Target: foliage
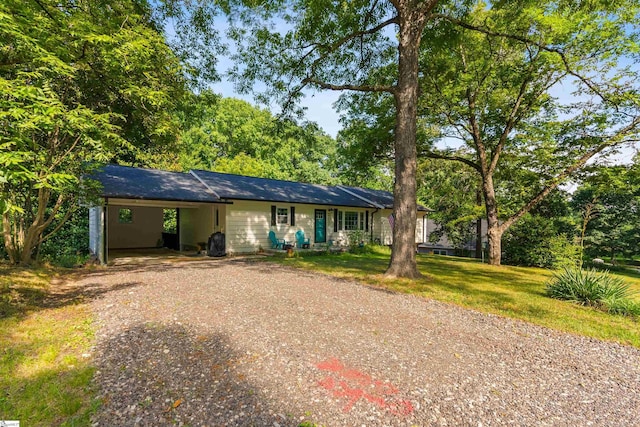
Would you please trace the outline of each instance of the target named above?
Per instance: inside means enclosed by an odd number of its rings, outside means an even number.
[[[511,265],[532,266],[546,268],[560,268],[564,266],[575,266],[578,262],[578,251],[572,240],[565,235],[556,233],[553,226],[553,221],[539,216],[528,215],[524,217],[505,234],[503,243],[504,255],[503,263]]]
[[[69,268],[85,264],[89,257],[88,243],[89,241],[89,229],[88,208],[81,207],[73,212],[68,221],[63,224],[59,230],[48,239],[44,241],[38,250],[37,255],[38,260],[48,262],[54,265],[58,265],[62,267]]]
[[[369,253],[370,251],[369,245],[367,243],[367,233],[363,230],[351,230],[346,233],[347,237],[347,242],[348,250],[352,253]]]
[[[436,223],[437,229],[430,233],[429,240],[437,243],[444,235],[455,248],[461,248],[473,239],[478,238],[476,224],[483,217],[484,211],[478,178],[467,167],[462,167],[437,159],[421,159],[418,169],[418,191],[419,199],[424,205],[433,210],[428,217]]]
[[[601,339],[616,341],[640,347],[640,332],[636,319],[624,316],[612,316],[607,313],[547,297],[545,291],[546,283],[551,275],[551,271],[537,268],[505,266],[497,267],[464,258],[421,255],[417,258],[421,269],[430,273],[428,277],[412,280],[387,278],[383,276],[390,254],[389,248],[374,246],[371,254],[363,255],[343,254],[339,256],[307,257],[304,253],[298,258],[285,261],[287,265],[316,271],[334,276],[362,282],[375,287],[437,300],[470,308],[477,311],[524,320],[542,326]],[[640,292],[640,276],[625,275],[625,280],[634,291]],[[636,296],[633,301],[640,303]]]
[[[633,316],[640,318],[640,302],[635,301],[628,298],[622,298],[624,299],[604,300],[604,304],[608,312],[612,314],[622,315]]]
[[[298,125],[292,121],[279,119],[266,110],[257,108],[242,100],[231,98],[220,98],[208,91],[204,91],[198,95],[193,97],[182,113],[183,130],[180,162],[182,169],[202,169],[261,177],[327,184],[337,183],[335,167],[335,141],[329,136],[325,134],[313,123]]]
[[[489,227],[489,257],[491,263],[500,264],[501,238],[506,230],[597,154],[614,152],[615,148],[636,142],[640,125],[640,104],[637,68],[627,66],[638,58],[638,2],[606,3],[543,3],[526,1],[518,4],[475,2],[452,11],[447,10],[428,26],[430,37],[423,37],[421,47],[421,92],[428,95],[420,98],[418,148],[424,156],[443,159],[470,167],[482,181],[483,199]],[[362,152],[356,157],[376,159],[372,152],[389,152],[393,127],[389,110],[381,106],[390,100],[355,95],[343,102],[347,115],[347,132],[372,138],[369,144],[358,144],[354,137],[354,147]]]
[[[54,234],[74,212],[81,198],[88,201],[95,188],[87,181],[80,183],[80,176],[90,173],[95,165],[116,159],[133,163],[151,161],[174,138],[177,127],[171,113],[175,100],[180,98],[184,88],[182,68],[151,20],[147,3],[125,0],[117,2],[91,1],[64,3],[49,1],[25,2],[11,0],[0,4],[0,38],[5,41],[0,51],[0,208],[3,217],[3,242],[11,263],[30,264],[35,249]]]
[[[163,232],[175,234],[177,231],[177,209],[163,209]]]
[[[233,14],[240,17],[230,32],[238,44],[237,62],[231,72],[240,88],[249,90],[259,82],[263,100],[278,101],[285,114],[292,111],[306,88],[314,90],[341,90],[361,92],[374,98],[381,93],[394,99],[392,106],[394,113],[394,211],[396,220],[393,232],[393,253],[387,274],[391,276],[419,277],[415,257],[416,199],[416,143],[417,125],[415,112],[418,98],[418,47],[426,25],[438,1],[404,2],[384,1],[380,2],[358,1],[343,3],[324,0],[290,2],[276,1],[238,2]]]
[[[50,294],[50,281],[59,275],[53,269],[23,269],[0,264],[0,360],[0,414],[3,419],[18,419],[23,424],[34,426],[69,425],[90,425],[92,414],[98,404],[92,382],[94,369],[86,356],[94,343],[91,313],[87,306],[72,298],[65,303]]]
[[[582,217],[583,229],[583,241],[586,257],[591,258],[602,257],[606,255],[613,263],[617,255],[622,255],[629,258],[637,254],[640,241],[640,163],[637,156],[634,164],[592,168],[583,179],[581,185],[574,194],[572,202],[575,209],[579,211]]]
[[[623,280],[618,277],[613,276],[608,272],[599,272],[593,269],[586,270],[575,268],[565,268],[555,273],[547,285],[547,293],[550,297],[575,303],[594,307],[619,314],[636,314],[636,303],[629,299],[632,295],[629,285],[625,284]]]
[[[558,268],[578,265],[580,258],[579,249],[575,243],[576,227],[572,218],[566,192],[555,191],[523,217],[506,232],[503,239],[504,263],[513,265],[534,266],[546,268]]]

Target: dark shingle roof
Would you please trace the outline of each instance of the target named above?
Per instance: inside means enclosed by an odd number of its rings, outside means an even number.
[[[253,177],[197,170],[194,173],[199,177],[214,191],[223,199],[250,200],[290,203],[313,204],[372,208],[370,203],[343,191],[337,187]]]
[[[102,197],[117,198],[174,201],[205,202],[214,202],[218,200],[210,191],[191,174],[150,169],[138,168],[114,165],[108,165],[89,177],[98,181],[103,185]]]
[[[288,203],[296,203],[369,208],[393,208],[393,196],[391,192],[344,186],[330,186],[252,177],[199,170],[185,173],[112,165],[107,165],[101,170],[91,175],[91,179],[99,181],[103,185],[102,197],[133,199],[196,202],[218,202],[222,200],[249,200]],[[418,210],[427,210],[423,206],[418,206]]]

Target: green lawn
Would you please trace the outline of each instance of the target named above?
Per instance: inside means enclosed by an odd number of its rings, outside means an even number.
[[[50,426],[54,425],[77,426],[90,425],[90,416],[96,405],[90,383],[94,372],[87,354],[93,342],[93,327],[89,310],[84,304],[48,298],[52,280],[60,273],[46,269],[16,269],[0,264],[0,420],[20,420],[22,426]]]
[[[370,254],[361,255],[347,254],[285,258],[277,260],[286,265],[318,271],[335,276],[357,279],[369,285],[417,295],[482,311],[523,320],[555,329],[611,341],[615,341],[640,347],[640,327],[638,319],[604,313],[591,308],[549,298],[545,294],[545,283],[553,272],[544,269],[506,266],[493,267],[471,259],[428,255],[418,255],[419,270],[426,276],[418,280],[397,280],[385,278],[383,274],[389,262],[389,251],[382,247]],[[623,278],[635,291],[640,292],[640,274],[625,274],[615,273]],[[638,293],[634,298],[640,301]]]

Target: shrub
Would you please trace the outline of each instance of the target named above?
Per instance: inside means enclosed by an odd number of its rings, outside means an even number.
[[[364,246],[365,235],[364,231],[360,230],[354,230],[346,233],[347,241],[347,245],[351,251],[360,247]]]
[[[631,316],[640,317],[640,303],[627,298],[623,298],[625,299],[621,299],[610,301],[611,302],[606,301],[604,302],[607,308],[607,312],[614,314],[627,315]]]
[[[613,276],[607,271],[599,272],[594,269],[586,270],[575,268],[564,268],[554,274],[552,278],[548,283],[546,289],[548,295],[553,298],[569,301],[583,305],[595,307],[612,313],[632,315],[637,315],[637,304],[629,298],[632,294],[628,285],[621,279]]]
[[[519,222],[514,225],[504,235],[502,247],[505,253],[503,261],[505,264],[549,268],[563,268],[577,265],[578,259],[578,248],[572,241],[569,235],[563,233],[561,228],[550,219],[535,215],[527,215]]]
[[[89,254],[77,253],[75,254],[62,254],[62,255],[50,258],[49,261],[54,265],[65,268],[71,268],[80,267],[84,265],[89,259]]]

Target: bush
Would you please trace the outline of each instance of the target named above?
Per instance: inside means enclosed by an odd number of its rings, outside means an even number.
[[[72,214],[71,218],[49,239],[45,241],[40,249],[40,259],[55,265],[70,268],[75,266],[82,265],[89,259],[89,229],[88,208],[81,208]]]
[[[347,247],[348,245],[350,252],[360,247],[364,246],[365,235],[364,231],[360,230],[354,230],[346,232],[347,243]]]
[[[628,315],[638,317],[640,317],[640,303],[627,298],[623,299],[615,300],[609,302],[604,301],[608,312],[613,314]]]
[[[607,271],[599,272],[594,269],[586,270],[575,268],[564,268],[554,274],[546,288],[547,293],[551,298],[570,301],[582,305],[595,307],[611,313],[630,315],[637,315],[638,309],[637,304],[628,298],[633,294],[627,284],[621,279],[613,276]]]
[[[553,220],[539,216],[527,215],[505,233],[502,247],[505,253],[503,261],[505,264],[525,266],[532,266],[546,268],[563,268],[577,265],[579,254],[578,247],[574,244],[569,236],[561,232],[560,227],[555,224]]]
[[[79,253],[77,254],[63,254],[59,256],[50,258],[49,261],[54,265],[65,268],[71,268],[80,267],[84,265],[90,258],[88,254],[83,254]]]

